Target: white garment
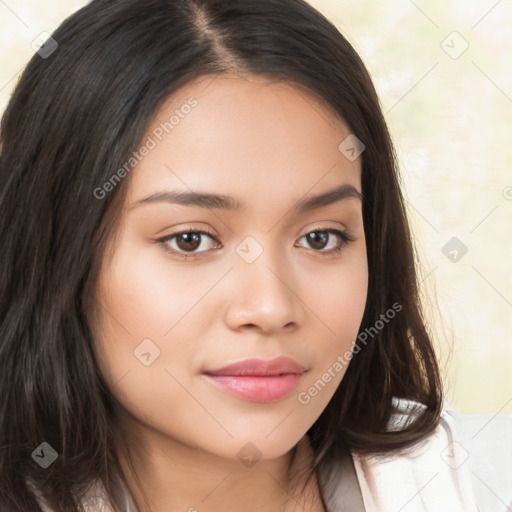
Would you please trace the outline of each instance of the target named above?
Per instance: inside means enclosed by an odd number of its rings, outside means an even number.
[[[460,435],[460,442],[468,452],[468,458],[467,462],[471,475],[471,480],[479,512],[512,512],[512,413],[505,414],[500,412],[493,414],[464,414],[453,411],[447,411],[454,418]]]
[[[423,441],[417,444],[406,453],[380,456],[352,454],[357,475],[367,512],[478,512],[473,493],[467,461],[467,453],[459,440],[454,420],[444,411],[437,429]]]

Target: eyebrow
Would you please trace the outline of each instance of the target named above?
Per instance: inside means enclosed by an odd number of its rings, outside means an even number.
[[[207,193],[195,191],[160,191],[134,203],[130,208],[131,209],[142,204],[155,203],[161,202],[206,208],[211,208],[228,210],[237,212],[242,210],[243,206],[239,201],[232,197],[221,194]],[[303,198],[296,203],[292,209],[293,212],[300,214],[344,200],[351,198],[356,198],[363,202],[363,195],[353,186],[349,184],[344,184],[335,188],[320,194]]]

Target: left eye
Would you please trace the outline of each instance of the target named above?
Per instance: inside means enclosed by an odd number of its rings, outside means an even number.
[[[325,230],[315,230],[303,236],[302,238],[306,238],[308,242],[314,249],[324,253],[339,252],[341,251],[342,247],[354,240],[347,232],[335,229],[329,229]],[[325,247],[328,243],[330,235],[335,235],[339,242],[334,241],[334,247],[331,242],[331,247],[327,249]]]
[[[183,252],[191,252],[191,254],[203,245],[202,240],[203,237],[207,237],[211,240],[217,241],[210,233],[200,230],[195,231],[189,231],[173,234],[159,240],[164,246],[164,248],[170,252],[174,252],[180,254]],[[178,249],[170,247],[172,241],[175,241]],[[201,253],[205,251],[197,251]]]
[[[206,231],[200,230],[182,232],[173,234],[157,240],[167,252],[183,256],[193,256],[212,248],[204,247],[203,239],[206,237],[214,242],[219,243],[215,236]],[[341,252],[341,248],[355,239],[347,232],[335,229],[329,229],[325,230],[318,230],[312,231],[303,236],[300,240],[306,239],[308,244],[317,252],[326,253]],[[329,241],[334,238],[334,243]]]

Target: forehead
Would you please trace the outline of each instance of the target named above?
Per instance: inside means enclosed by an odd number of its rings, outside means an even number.
[[[151,148],[133,170],[128,197],[133,201],[160,190],[203,190],[216,191],[238,197],[243,203],[257,197],[281,201],[288,195],[295,197],[303,195],[309,191],[319,192],[342,183],[348,183],[360,190],[360,157],[352,162],[340,152],[339,145],[351,133],[349,127],[306,88],[290,83],[257,76],[213,75],[194,80],[166,99],[149,123],[141,144]]]

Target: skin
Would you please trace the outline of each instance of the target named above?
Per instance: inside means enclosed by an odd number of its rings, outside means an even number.
[[[291,208],[305,196],[316,195],[343,184],[350,184],[361,193],[361,160],[347,160],[337,147],[352,131],[305,88],[256,76],[223,75],[195,80],[167,99],[151,120],[146,137],[193,96],[199,102],[132,171],[117,238],[110,262],[105,260],[96,289],[97,301],[102,305],[95,343],[100,370],[122,409],[118,427],[123,431],[123,438],[133,440],[135,477],[129,470],[126,449],[119,448],[122,466],[140,510],[229,511],[322,510],[316,477],[303,495],[287,480],[289,469],[308,467],[312,453],[305,433],[326,407],[343,376],[346,366],[307,404],[300,404],[297,394],[308,390],[354,343],[366,304],[368,275],[361,199],[350,198],[298,215]],[[209,384],[202,372],[252,357],[272,358],[279,355],[289,356],[308,368],[296,390],[275,403],[257,403],[233,396]],[[134,205],[140,200],[164,190],[195,191],[225,194],[241,201],[241,212],[157,202]],[[167,242],[167,247],[189,255],[186,259],[166,251],[158,239],[180,231],[208,229],[218,240],[203,236],[192,250],[180,236]],[[161,354],[147,367],[133,353],[144,339],[151,339]],[[250,264],[235,250],[250,235],[264,251]],[[346,245],[333,233],[316,243],[304,235],[330,229],[348,230],[355,240]],[[262,457],[249,468],[237,455],[248,442],[257,447]],[[341,253],[325,252],[342,244]],[[140,489],[150,500],[145,505]]]

